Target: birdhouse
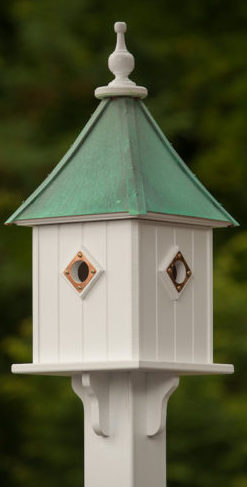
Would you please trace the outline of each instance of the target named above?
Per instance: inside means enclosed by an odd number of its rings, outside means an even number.
[[[229,367],[213,364],[212,281],[212,230],[217,227],[232,226],[237,223],[205,188],[181,159],[164,135],[141,100],[148,91],[129,80],[128,76],[134,67],[133,56],[126,50],[124,38],[125,24],[117,23],[116,30],[118,39],[116,49],[109,59],[109,66],[116,78],[107,86],[96,89],[95,95],[102,100],[95,112],[65,156],[41,185],[6,222],[33,227],[33,364],[14,366],[14,371],[45,372],[73,370],[81,369],[82,364],[91,364],[94,368],[136,366],[162,367],[171,369],[184,368],[193,371],[215,371]]]
[[[85,404],[86,466],[86,487],[116,486],[131,487],[161,487],[165,482],[164,450],[165,409],[168,398],[178,384],[178,375],[187,374],[232,373],[233,365],[213,363],[212,233],[215,228],[238,225],[234,218],[219,204],[176,153],[142,101],[147,95],[147,89],[137,85],[128,77],[134,68],[134,58],[127,50],[124,37],[127,24],[119,22],[114,25],[117,36],[116,48],[109,58],[109,68],[116,78],[107,85],[96,89],[95,94],[101,101],[95,112],[64,157],[46,179],[9,219],[6,223],[29,226],[33,228],[33,364],[13,364],[12,371],[16,373],[71,375],[73,388]]]

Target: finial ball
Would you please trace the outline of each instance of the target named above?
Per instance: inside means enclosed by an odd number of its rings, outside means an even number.
[[[117,33],[125,33],[127,29],[127,26],[125,22],[116,22],[114,25],[114,31]]]

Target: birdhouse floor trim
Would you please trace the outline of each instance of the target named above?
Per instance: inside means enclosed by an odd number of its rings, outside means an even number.
[[[128,219],[152,221],[177,224],[182,224],[194,226],[201,226],[211,228],[221,228],[233,225],[228,221],[212,220],[205,218],[191,217],[169,214],[164,214],[148,212],[146,215],[131,215],[125,211],[120,213],[114,213],[108,214],[106,213],[90,215],[78,215],[61,217],[43,218],[20,220],[16,220],[15,224],[19,226],[33,226],[46,225],[70,223],[74,223],[98,221],[121,220],[126,220]]]
[[[199,375],[230,374],[234,373],[234,368],[232,364],[205,363],[206,364],[176,362],[148,361],[126,361],[121,361],[92,362],[62,363],[42,363],[13,364],[11,369],[13,373],[18,374],[51,375],[71,376],[75,373],[90,371],[132,371],[136,370],[143,371],[162,371],[166,373],[174,372],[177,375]]]

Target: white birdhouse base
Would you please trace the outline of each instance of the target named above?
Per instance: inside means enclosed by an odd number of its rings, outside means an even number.
[[[156,372],[93,372],[73,375],[72,380],[73,389],[83,402],[84,406],[85,436],[85,486],[90,487],[166,487],[166,469],[165,454],[166,442],[165,435],[167,402],[170,396],[179,384],[179,378],[173,375]]]
[[[234,372],[234,368],[232,364],[206,363],[178,362],[171,362],[144,360],[125,360],[121,361],[110,361],[78,362],[56,363],[37,363],[13,364],[11,368],[12,372],[16,374],[52,375],[59,376],[70,376],[81,372],[98,371],[145,371],[149,372],[156,371],[162,371],[163,374],[184,375],[203,375],[226,374],[231,374]]]

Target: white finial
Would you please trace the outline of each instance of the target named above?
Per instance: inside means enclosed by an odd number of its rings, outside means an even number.
[[[116,47],[113,53],[109,57],[108,62],[108,66],[111,72],[115,75],[115,79],[108,84],[108,86],[100,87],[95,90],[95,96],[100,99],[105,97],[118,96],[129,96],[143,98],[147,96],[147,89],[143,87],[138,86],[128,78],[129,74],[133,71],[135,64],[134,58],[131,53],[127,50],[125,42],[125,34],[127,27],[125,22],[115,22],[114,29],[117,34],[117,38]]]

